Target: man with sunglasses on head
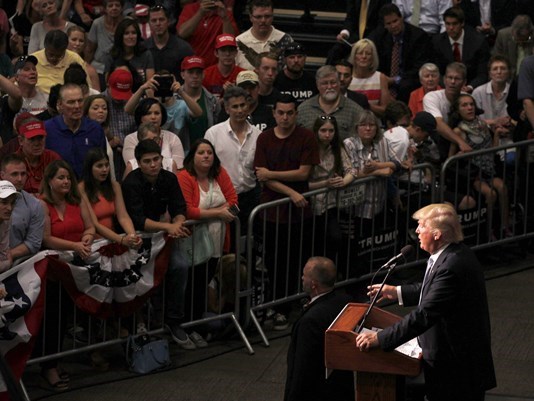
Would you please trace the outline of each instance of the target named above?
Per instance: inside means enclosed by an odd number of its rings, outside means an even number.
[[[328,65],[318,69],[316,73],[316,83],[319,94],[305,101],[298,107],[299,113],[297,122],[304,127],[311,129],[317,117],[321,115],[334,116],[337,121],[340,136],[342,140],[346,139],[354,134],[354,128],[357,124],[360,114],[363,110],[362,107],[341,94],[340,79],[337,71],[334,66]]]
[[[155,71],[165,70],[171,72],[177,80],[181,80],[181,63],[184,58],[194,54],[191,45],[186,41],[176,35],[171,35],[169,31],[170,23],[170,15],[166,8],[160,5],[155,5],[149,9],[148,13],[151,32],[151,37],[144,42],[145,47],[151,52],[154,60]]]

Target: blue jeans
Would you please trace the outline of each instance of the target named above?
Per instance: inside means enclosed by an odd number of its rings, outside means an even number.
[[[178,244],[178,240],[174,240],[171,252],[168,269],[166,276],[165,294],[166,302],[166,321],[179,321],[183,319],[185,314],[185,296],[188,279],[189,269],[190,267],[186,259],[180,250]]]

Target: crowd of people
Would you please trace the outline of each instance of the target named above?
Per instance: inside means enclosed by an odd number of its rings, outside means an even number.
[[[208,231],[214,240],[214,259],[235,250],[230,225],[237,215],[246,236],[248,217],[257,205],[288,197],[291,203],[262,212],[264,260],[275,300],[298,289],[300,263],[315,252],[334,258],[343,235],[338,218],[366,224],[382,213],[387,202],[402,208],[397,182],[404,180],[423,188],[434,185],[435,176],[411,170],[416,163],[428,162],[438,166],[454,154],[489,148],[532,137],[534,118],[534,24],[519,0],[505,17],[488,1],[470,2],[454,0],[420,1],[415,9],[408,0],[361,1],[361,7],[348,0],[347,20],[324,64],[312,75],[309,71],[305,46],[273,26],[272,0],[250,0],[247,9],[251,27],[240,34],[232,1],[212,0],[182,1],[180,14],[171,0],[145,4],[130,0],[20,0],[0,10],[1,174],[0,272],[9,269],[15,260],[35,254],[42,248],[71,251],[83,259],[89,256],[94,239],[103,238],[136,250],[142,243],[138,233],[164,231],[173,239],[189,237],[192,230],[184,224],[186,219],[209,220]],[[512,236],[509,224],[509,199],[503,166],[517,162],[512,150],[503,152],[500,160],[486,154],[473,158],[475,174],[466,187],[455,190],[451,200],[457,209],[475,207],[480,192],[491,213],[498,206],[500,220],[489,218],[489,231],[503,228],[499,235]],[[180,325],[209,311],[212,300],[190,316],[185,304],[190,265],[178,240],[174,242],[166,278],[165,323],[174,341],[186,350],[207,346],[199,332],[186,332]],[[383,178],[365,182],[365,198],[346,216],[338,213],[335,192],[364,177]],[[68,377],[53,363],[43,364],[43,378],[54,391],[68,388]],[[288,327],[288,308],[282,304],[274,313],[274,329],[282,330]],[[310,199],[302,194],[321,187],[333,190]],[[222,268],[212,261],[207,282]],[[317,233],[314,247],[300,245],[313,242],[312,215]],[[66,327],[60,327],[51,342],[63,337]]]

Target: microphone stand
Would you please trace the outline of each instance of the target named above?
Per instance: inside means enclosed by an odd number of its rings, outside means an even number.
[[[360,333],[364,325],[367,318],[375,304],[376,304],[378,297],[382,290],[390,274],[394,269],[396,267],[396,263],[393,263],[391,266],[385,265],[381,267],[378,271],[382,270],[383,268],[387,268],[387,272],[381,284],[379,289],[375,295],[374,296],[369,306],[360,323],[357,327],[356,332],[357,334]]]

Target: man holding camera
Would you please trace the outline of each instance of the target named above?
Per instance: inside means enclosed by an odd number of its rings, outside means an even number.
[[[239,31],[234,19],[231,7],[226,7],[223,1],[217,0],[199,0],[185,5],[179,17],[178,25],[176,26],[178,35],[189,42],[195,54],[203,58],[208,66],[215,64],[217,60],[214,53],[214,45],[216,37],[222,33],[226,33],[236,35]]]

